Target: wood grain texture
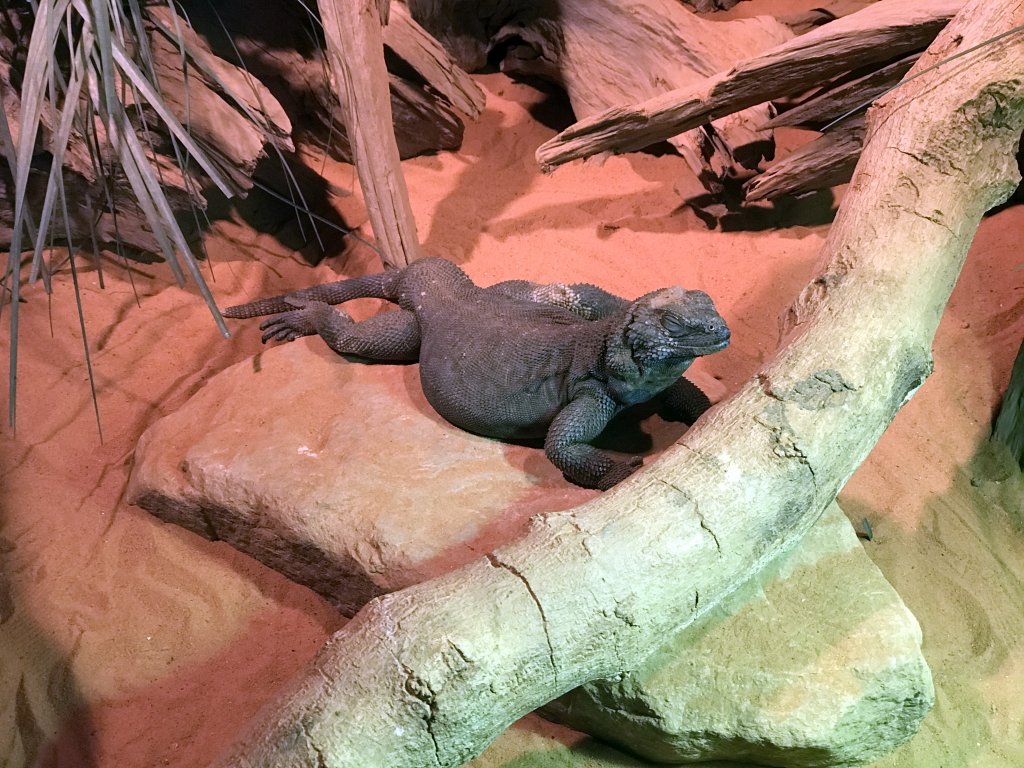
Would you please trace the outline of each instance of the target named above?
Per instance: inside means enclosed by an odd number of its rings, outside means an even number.
[[[395,139],[389,93],[389,80],[384,58],[379,4],[374,0],[347,2],[343,0],[320,0],[319,7],[327,44],[328,62],[343,105],[347,132],[353,151],[356,168],[374,233],[386,266],[398,267],[406,265],[422,255]]]

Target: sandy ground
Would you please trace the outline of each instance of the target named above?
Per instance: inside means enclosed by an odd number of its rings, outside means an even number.
[[[206,765],[343,621],[317,596],[228,548],[159,522],[122,501],[135,441],[148,424],[179,406],[213,374],[260,349],[256,328],[238,324],[230,341],[220,338],[194,287],[178,288],[163,266],[105,263],[103,291],[92,269],[82,275],[84,307],[98,385],[103,441],[97,435],[70,281],[62,278],[51,302],[38,286],[27,289],[22,318],[18,432],[5,429],[0,447],[0,766],[192,767]],[[984,222],[936,339],[936,372],[898,418],[840,497],[852,519],[868,518],[877,536],[864,546],[919,617],[938,689],[938,703],[919,736],[878,767],[950,768],[1024,766],[1024,488],[1018,471],[985,445],[989,424],[1024,332],[1024,206],[993,214]],[[678,156],[633,155],[570,165],[545,178],[532,162],[534,148],[568,120],[562,100],[493,74],[479,78],[488,95],[488,110],[468,129],[461,153],[408,161],[405,167],[420,233],[428,251],[455,260],[482,284],[509,278],[586,281],[632,296],[673,282],[711,292],[733,330],[733,347],[698,364],[702,375],[726,393],[748,379],[776,349],[779,316],[810,277],[829,219],[829,196],[750,219],[748,231],[709,231],[679,201],[700,189]],[[222,305],[373,269],[372,252],[359,245],[310,269],[292,248],[296,228],[284,217],[273,234],[261,234],[237,216],[217,223],[209,239],[214,291]],[[583,737],[529,716],[500,737],[476,766],[638,766],[643,764]],[[327,164],[327,174],[340,189],[355,185],[350,166]],[[357,195],[333,201],[357,225],[365,220]],[[265,222],[278,214],[257,200],[249,216]]]

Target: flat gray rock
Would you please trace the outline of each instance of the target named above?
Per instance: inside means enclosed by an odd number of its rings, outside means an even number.
[[[183,408],[152,425],[140,440],[129,485],[129,500],[159,517],[214,540],[222,540],[324,596],[349,616],[372,597],[423,581],[479,557],[520,533],[534,513],[573,507],[598,493],[569,484],[537,448],[511,445],[465,433],[444,421],[427,404],[420,389],[417,366],[353,364],[334,354],[315,338],[271,348],[216,375]],[[678,436],[682,425],[663,425]]]
[[[229,544],[321,594],[349,616],[376,595],[419,582],[469,562],[519,535],[533,514],[573,507],[598,493],[568,484],[538,449],[472,436],[446,423],[425,403],[415,367],[350,363],[326,349],[318,339],[307,339],[267,350],[216,375],[183,408],[152,425],[139,441],[128,498],[162,519]],[[917,622],[864,553],[849,523],[835,506],[791,554],[777,562],[759,583],[744,587],[723,607],[658,651],[643,668],[614,682],[588,684],[548,707],[564,722],[657,761],[744,760],[782,766],[844,765],[883,754],[914,733],[933,699],[930,676],[920,651],[921,636]],[[617,438],[624,449],[656,454],[686,429],[650,418],[641,430],[619,427]]]
[[[616,680],[594,682],[573,691],[546,707],[543,714],[659,762],[678,763],[725,760],[784,767],[857,765],[881,757],[912,736],[935,701],[931,675],[921,652],[922,633],[914,616],[864,552],[854,530],[835,503],[797,546],[770,566],[755,583],[745,585],[698,624],[681,633],[650,657],[643,667]]]

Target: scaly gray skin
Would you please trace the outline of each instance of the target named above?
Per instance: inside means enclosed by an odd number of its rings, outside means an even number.
[[[442,259],[427,257],[399,270],[326,284],[224,310],[225,317],[246,318],[274,314],[261,324],[264,340],[288,341],[318,333],[335,352],[382,361],[419,361],[422,386],[428,402],[447,420],[466,431],[501,439],[543,438],[546,455],[572,483],[606,490],[634,472],[643,461],[640,457],[622,459],[589,445],[623,408],[660,397],[665,415],[691,423],[711,404],[700,390],[681,376],[696,357],[724,349],[729,344],[729,330],[706,293],[673,287],[657,290],[631,302],[589,285],[539,285],[525,281],[510,281],[486,288],[477,287],[456,265]],[[362,297],[385,298],[400,307],[358,323],[330,305]]]

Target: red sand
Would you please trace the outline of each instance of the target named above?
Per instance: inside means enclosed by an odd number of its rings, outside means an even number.
[[[254,325],[233,324],[234,338],[221,340],[194,287],[176,288],[163,265],[132,265],[139,307],[124,268],[107,261],[102,292],[93,271],[83,275],[83,293],[105,441],[98,442],[70,283],[63,275],[50,306],[39,285],[27,289],[22,318],[18,432],[3,439],[0,472],[0,738],[0,765],[115,768],[204,766],[234,739],[243,725],[344,621],[313,594],[230,549],[164,524],[122,501],[135,441],[148,424],[179,406],[213,374],[261,348]],[[850,517],[870,519],[877,538],[865,546],[922,621],[940,702],[917,739],[877,766],[990,767],[1024,765],[1024,490],[1017,470],[979,451],[1024,331],[1024,206],[992,215],[983,224],[936,340],[936,372],[898,418],[841,496]],[[819,204],[796,207],[777,228],[738,232],[708,231],[679,199],[700,189],[680,157],[638,154],[570,165],[545,178],[536,170],[532,152],[566,117],[558,100],[494,74],[478,78],[488,94],[488,110],[468,129],[462,152],[404,163],[421,237],[428,251],[455,260],[482,284],[509,278],[586,281],[632,296],[672,282],[709,291],[733,328],[733,347],[696,365],[732,391],[774,353],[779,317],[810,277],[826,226]],[[375,269],[372,253],[361,245],[312,269],[276,239],[239,222],[220,222],[208,240],[220,305]],[[474,766],[615,766],[642,765],[564,730],[529,717],[511,729]],[[334,201],[352,223],[366,220],[357,196]],[[328,163],[327,174],[342,189],[354,185],[351,167]],[[365,301],[357,315],[374,311]]]

